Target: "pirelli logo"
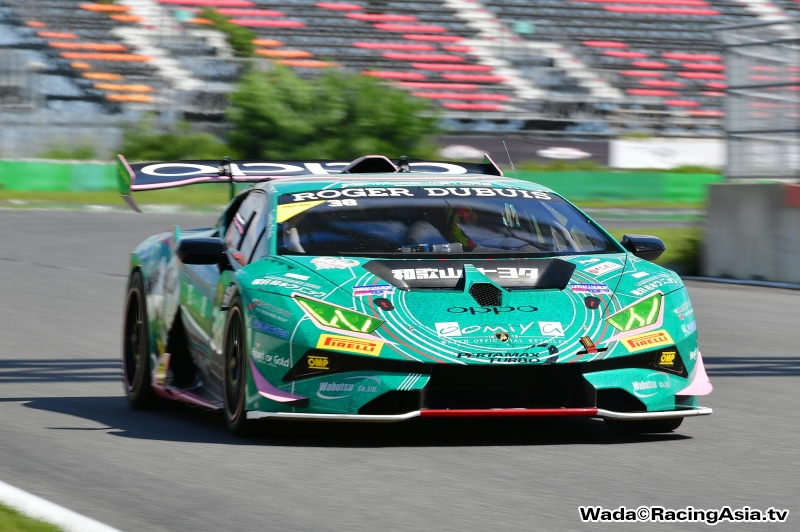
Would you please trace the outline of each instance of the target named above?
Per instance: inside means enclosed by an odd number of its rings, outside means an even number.
[[[366,355],[378,356],[383,346],[383,342],[373,341],[341,336],[322,334],[319,339],[317,345],[317,349],[326,349]]]
[[[674,342],[668,333],[663,329],[629,337],[622,340],[623,344],[629,352],[633,352],[645,349],[649,349],[673,344]]]

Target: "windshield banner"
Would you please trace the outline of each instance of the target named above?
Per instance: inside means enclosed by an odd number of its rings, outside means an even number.
[[[364,264],[364,268],[399,289],[425,288],[438,289],[455,289],[463,285],[464,265],[470,264],[496,284],[507,289],[556,289],[563,290],[567,285],[575,269],[574,264],[558,259],[522,259],[518,260],[471,260],[467,261],[445,260],[374,260]]]

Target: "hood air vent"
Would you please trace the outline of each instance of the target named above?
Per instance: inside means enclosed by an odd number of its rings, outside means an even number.
[[[469,289],[470,294],[480,306],[501,306],[502,292],[499,288],[491,284],[485,283],[474,283]]]

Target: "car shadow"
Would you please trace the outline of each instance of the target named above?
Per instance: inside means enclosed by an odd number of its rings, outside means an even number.
[[[692,439],[680,432],[663,434],[619,436],[608,431],[601,420],[570,418],[552,419],[534,418],[417,419],[396,423],[368,423],[270,420],[255,422],[253,437],[242,439],[229,434],[221,413],[186,407],[173,402],[155,410],[141,411],[130,409],[125,398],[120,396],[103,397],[7,398],[1,402],[23,402],[25,407],[94,421],[104,427],[85,428],[85,423],[61,423],[46,428],[53,431],[78,430],[102,431],[118,437],[183,442],[302,447],[376,448],[387,447],[530,446],[555,445],[641,443]]]

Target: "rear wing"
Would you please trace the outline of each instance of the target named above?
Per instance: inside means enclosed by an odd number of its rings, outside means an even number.
[[[467,173],[502,176],[502,172],[487,154],[482,163],[462,163],[409,160],[406,156],[394,161],[382,156],[367,156],[351,161],[312,160],[300,161],[258,161],[254,160],[186,161],[129,164],[123,155],[118,155],[118,174],[120,194],[133,210],[141,212],[132,196],[133,192],[165,189],[200,183],[229,183],[232,193],[235,183],[252,183],[278,178],[300,176],[322,176],[365,173],[432,173],[452,177]]]

